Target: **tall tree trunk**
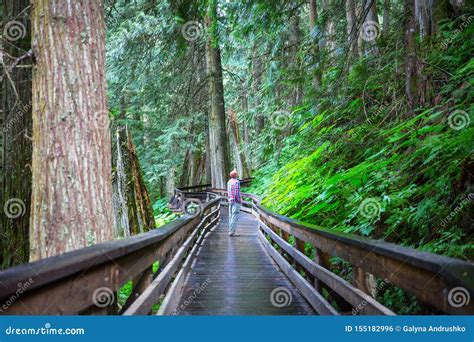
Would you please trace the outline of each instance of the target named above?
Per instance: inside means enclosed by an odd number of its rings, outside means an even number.
[[[8,76],[3,76],[1,89],[0,136],[2,143],[0,154],[1,163],[0,170],[0,268],[7,268],[19,264],[28,262],[29,254],[29,225],[31,197],[31,164],[32,152],[31,131],[32,127],[31,106],[31,58],[24,58],[16,67],[9,68],[14,59],[24,56],[31,47],[31,24],[29,18],[29,0],[5,0],[3,8],[3,26],[4,32],[1,43],[8,55],[2,53],[2,70],[8,72]]]
[[[432,11],[433,11],[433,0],[415,0],[415,12],[416,20],[418,25],[420,36],[422,38],[429,37],[433,34],[432,30],[434,27],[432,20],[434,19]]]
[[[33,46],[36,62],[33,74],[33,188],[30,228],[31,261],[37,260],[113,239],[111,164],[111,152],[105,71],[105,31],[102,1],[50,0],[33,0],[32,23]]]
[[[184,156],[181,175],[180,174],[179,186],[186,186],[190,185],[189,182],[191,172],[190,169],[190,165],[192,158],[192,153],[191,149],[187,149]]]
[[[134,204],[137,219],[136,224],[132,225],[131,234],[136,234],[148,231],[154,228],[155,226],[153,210],[150,197],[144,181],[143,173],[140,165],[135,146],[131,137],[130,132],[127,127],[126,131],[127,137],[127,149],[129,156],[130,162],[131,176],[130,183],[133,184],[134,189],[133,193],[134,197],[131,201],[130,205]]]
[[[224,188],[226,184],[227,175],[230,170],[230,162],[228,150],[228,142],[226,134],[224,94],[221,58],[217,28],[217,0],[211,0],[209,5],[208,12],[205,18],[206,25],[210,33],[206,43],[207,65],[210,89],[210,105],[209,126],[210,148],[210,161],[212,186],[216,188]]]
[[[384,0],[384,4],[383,9],[384,7],[383,16],[383,25],[382,32],[385,37],[388,36],[389,32],[390,24],[390,0]]]
[[[210,145],[209,128],[209,124],[207,124],[206,127],[206,139],[205,137],[206,142],[205,161],[205,172],[206,176],[205,181],[206,184],[211,184],[212,178],[211,163],[211,159],[210,155],[211,151]],[[207,117],[207,121],[209,121],[208,119]]]
[[[256,134],[258,138],[265,126],[265,121],[264,117],[260,111],[259,107],[260,105],[260,99],[258,94],[260,90],[261,86],[261,82],[263,70],[263,64],[261,60],[262,57],[258,56],[258,46],[256,42],[254,45],[253,52],[254,54],[252,58],[252,72],[253,84],[252,86],[254,95],[253,96],[253,102],[254,110],[256,110],[255,118],[255,122]]]
[[[414,109],[418,106],[417,93],[418,84],[417,69],[416,40],[416,23],[414,1],[412,0],[404,0],[404,21],[403,25],[404,33],[404,41],[405,59],[404,63],[405,73],[405,92],[407,100],[408,113],[413,114]]]
[[[166,176],[166,194],[168,197],[172,197],[174,194],[176,186],[175,181],[175,177],[176,171],[175,167],[172,167],[168,172],[168,173]]]
[[[362,53],[367,54],[371,52],[378,52],[378,49],[376,45],[376,40],[381,33],[381,29],[379,23],[376,4],[376,0],[365,0],[362,8],[361,9],[363,22],[362,27],[362,31],[359,37],[359,52]],[[363,17],[365,14],[365,18]]]
[[[228,111],[229,117],[229,122],[230,134],[235,160],[236,165],[235,166],[238,172],[240,178],[248,178],[250,175],[250,169],[246,160],[245,153],[238,147],[242,146],[241,141],[238,121],[236,113],[230,107]]]
[[[313,76],[312,80],[313,88],[317,91],[321,88],[322,80],[322,68],[320,52],[319,45],[319,38],[316,38],[316,29],[318,18],[318,9],[317,5],[316,0],[310,0],[309,5],[309,11],[310,27],[309,25],[311,39],[311,43],[313,63]]]
[[[120,124],[126,120],[128,98],[124,93],[120,99],[120,113],[118,117],[118,120],[112,123],[112,131],[115,132],[115,137],[112,137],[112,179],[113,193],[112,204],[114,224],[114,237],[127,237],[131,235],[130,225],[129,221],[128,196],[129,195],[127,187],[128,184],[126,167],[127,163],[126,158],[127,156],[126,151],[123,147],[124,141],[124,133],[125,127]]]
[[[330,55],[333,55],[335,48],[335,40],[334,42],[335,29],[334,25],[335,25],[334,21],[330,15],[327,15],[330,11],[331,0],[322,0],[322,4],[323,10],[326,14],[326,20],[324,26],[323,35],[324,37],[322,47],[328,50]]]
[[[358,44],[359,30],[357,25],[356,16],[356,9],[355,5],[354,0],[346,0],[346,29],[348,40],[349,47],[350,51],[354,56],[358,56],[359,52],[358,51]]]
[[[250,136],[249,127],[246,120],[242,120],[242,135],[243,139],[242,144],[243,146],[242,151],[247,162],[248,173],[250,177],[253,167],[251,160],[249,148],[250,144]],[[249,111],[248,106],[248,93],[247,89],[248,89],[246,84],[244,84],[241,98],[242,104],[242,113],[247,116]]]
[[[292,99],[291,103],[291,107],[300,106],[302,102],[303,98],[303,84],[301,80],[300,70],[298,56],[298,51],[300,47],[301,35],[300,25],[299,20],[299,12],[297,11],[294,17],[291,21],[290,30],[290,35],[289,40],[291,48],[291,60],[290,65],[292,65],[292,74],[296,77],[295,82],[296,83],[293,89]]]
[[[125,237],[149,231],[155,227],[154,216],[151,201],[144,180],[143,175],[132,139],[127,125],[116,128],[116,142],[113,149],[115,156],[113,156],[113,207],[115,234],[116,237]]]
[[[126,167],[125,157],[123,151],[123,141],[121,132],[125,129],[120,127],[116,129],[115,142],[112,149],[113,153],[113,203],[114,235],[116,237],[127,237],[131,235],[130,223],[129,219],[128,198]]]

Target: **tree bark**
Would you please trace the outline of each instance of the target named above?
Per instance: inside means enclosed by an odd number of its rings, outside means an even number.
[[[131,234],[130,224],[129,217],[130,219],[128,204],[128,196],[126,168],[126,163],[124,159],[125,157],[123,151],[123,141],[121,132],[124,128],[117,128],[115,138],[115,143],[112,148],[113,152],[113,204],[114,232],[114,237],[129,237]]]
[[[313,62],[313,77],[312,84],[313,82],[313,87],[317,92],[320,88],[322,83],[322,69],[320,52],[319,45],[319,38],[316,38],[316,29],[318,18],[318,10],[316,0],[310,0],[309,5],[309,12],[310,28],[311,42]]]
[[[102,1],[50,0],[33,0],[32,25],[33,46],[36,62],[33,72],[33,187],[30,227],[31,261],[37,260],[113,239],[111,164],[111,152],[105,71],[105,31]]]
[[[293,107],[300,106],[303,100],[303,86],[301,74],[298,57],[298,51],[300,47],[301,35],[300,25],[299,18],[299,12],[296,12],[294,16],[291,21],[290,30],[290,35],[289,40],[291,48],[291,60],[290,65],[292,65],[292,73],[295,77],[295,85],[293,91],[291,105]]]
[[[230,107],[228,111],[229,117],[229,122],[231,141],[236,164],[235,166],[238,172],[240,178],[248,178],[250,175],[250,169],[247,162],[245,154],[239,147],[242,146],[239,130],[239,126],[238,122],[237,115]]]
[[[9,77],[3,76],[1,90],[0,135],[1,143],[0,158],[1,162],[0,167],[0,268],[6,268],[28,262],[29,256],[29,225],[31,198],[31,165],[32,151],[31,132],[32,128],[31,105],[31,58],[25,58],[8,72]],[[14,60],[24,55],[31,47],[31,25],[29,17],[29,0],[5,0],[3,10],[4,33],[1,44],[8,55],[3,55],[2,62],[2,70],[6,71]],[[13,28],[13,22],[19,30],[7,32],[7,27]]]
[[[132,227],[132,235],[142,233],[153,229],[155,226],[153,210],[150,197],[144,181],[143,174],[136,151],[136,149],[131,137],[130,132],[127,127],[126,131],[127,135],[127,149],[130,160],[131,178],[130,183],[132,183],[134,187],[134,197],[131,202],[135,206],[137,221]]]
[[[208,12],[205,18],[206,25],[210,33],[206,43],[207,63],[210,91],[210,107],[209,124],[210,152],[211,182],[213,187],[218,188],[225,188],[227,175],[230,170],[230,162],[228,148],[228,142],[226,134],[224,94],[221,58],[217,28],[217,5],[216,0],[212,0],[209,5]]]
[[[415,0],[415,14],[419,30],[420,36],[422,39],[426,37],[430,37],[433,33],[434,26],[433,19],[434,19],[433,14],[433,0]]]
[[[262,57],[258,56],[258,45],[254,43],[254,49],[253,47],[254,54],[252,58],[252,74],[253,82],[252,86],[254,95],[253,96],[253,100],[254,110],[256,110],[255,119],[255,124],[256,134],[258,138],[265,126],[265,120],[264,116],[260,112],[259,106],[260,104],[260,99],[258,94],[260,90],[261,86],[261,81],[263,70],[263,65],[261,59]]]
[[[404,41],[405,59],[404,63],[405,73],[405,92],[407,100],[407,105],[409,113],[412,114],[418,103],[416,93],[417,95],[418,81],[417,73],[416,36],[416,23],[414,1],[412,0],[404,0],[404,20],[403,24],[404,32]]]
[[[335,33],[335,28],[334,26],[335,24],[330,15],[326,15],[326,21],[324,24],[324,29],[322,33],[325,38],[323,41],[324,42],[321,47],[327,49],[329,53],[329,55],[334,55],[335,45],[334,37]],[[322,4],[323,10],[327,14],[330,10],[331,0],[322,0]]]
[[[390,0],[384,0],[384,4],[383,9],[384,7],[383,18],[383,24],[382,33],[385,37],[388,36],[389,32],[390,24]]]
[[[115,233],[115,237],[126,237],[142,233],[150,230],[155,227],[154,216],[150,197],[144,181],[143,175],[136,152],[135,146],[132,140],[128,126],[117,127],[116,133],[115,154],[116,155],[113,159],[113,210]]]
[[[356,15],[356,10],[354,0],[346,0],[346,22],[347,24],[346,29],[348,40],[348,44],[350,44],[349,48],[351,52],[354,56],[358,56],[359,53],[358,48],[358,44],[359,30],[357,26]]]
[[[171,198],[174,195],[176,186],[175,181],[175,177],[176,171],[175,167],[172,167],[166,176],[166,195]]]

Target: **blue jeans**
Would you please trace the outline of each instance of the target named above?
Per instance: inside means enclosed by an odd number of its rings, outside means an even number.
[[[238,216],[239,213],[241,208],[241,204],[239,203],[231,203],[230,201],[229,206],[229,235],[235,234],[237,226],[237,222]]]

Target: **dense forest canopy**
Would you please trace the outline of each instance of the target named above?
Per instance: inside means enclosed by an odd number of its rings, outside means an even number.
[[[208,183],[215,188],[225,188],[229,172],[236,168],[241,178],[254,177],[247,191],[263,196],[263,205],[276,212],[317,226],[387,241],[465,260],[474,260],[474,175],[473,142],[474,6],[469,0],[199,0],[114,0],[82,2],[34,0],[5,0],[1,5],[2,24],[1,51],[2,74],[0,125],[0,201],[3,211],[0,221],[0,261],[2,268],[151,230],[177,217],[166,207],[176,187]],[[345,277],[342,261],[334,258],[331,265]],[[386,298],[393,308],[398,305],[393,293]],[[399,310],[414,313],[414,307],[405,306]]]
[[[473,137],[472,124],[472,7],[461,1],[322,1],[207,1],[133,2],[112,1],[107,4],[107,57],[110,106],[115,123],[124,122],[131,128],[148,184],[155,199],[169,195],[174,186],[210,182],[212,175],[208,159],[210,119],[216,90],[208,86],[214,75],[207,70],[208,44],[220,51],[225,108],[226,136],[231,163],[226,169],[237,167],[242,177],[251,175],[256,178],[252,190],[265,196],[265,204],[279,212],[309,222],[343,231],[376,237],[462,258],[472,258],[472,159]]]

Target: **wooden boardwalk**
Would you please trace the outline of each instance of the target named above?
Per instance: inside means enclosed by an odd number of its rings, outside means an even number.
[[[237,230],[238,237],[228,237],[228,207],[222,207],[221,212],[221,221],[205,238],[186,278],[181,298],[175,314],[182,315],[315,315],[314,311],[285,275],[278,268],[270,256],[266,253],[257,236],[258,229],[257,220],[251,214],[240,212]]]

